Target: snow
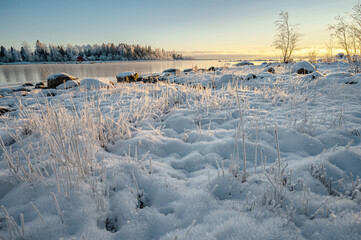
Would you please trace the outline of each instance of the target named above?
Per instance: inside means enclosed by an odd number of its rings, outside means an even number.
[[[103,78],[85,78],[87,79],[82,79],[79,84],[79,88],[91,90],[92,89],[109,88],[111,88],[115,85],[110,80]]]
[[[117,76],[115,77],[120,78],[124,78],[134,76],[138,73],[132,72],[124,72],[117,74]]]
[[[210,72],[172,75],[154,84],[140,82],[111,84],[109,78],[81,79],[80,86],[69,89],[31,89],[25,96],[9,87],[1,93],[0,106],[12,109],[0,117],[0,203],[3,207],[0,213],[0,237],[18,239],[25,235],[25,239],[277,239],[361,239],[361,229],[361,84],[344,84],[350,80],[359,81],[360,75],[350,76],[347,64],[338,63],[315,63],[318,71],[307,75],[289,74],[292,67],[288,64],[273,64],[276,74],[264,73],[264,66],[249,66],[229,68]],[[251,81],[241,80],[250,73],[258,77]],[[23,227],[20,219],[21,213],[24,217]]]
[[[299,70],[304,69],[310,73],[315,72],[313,71],[317,71],[317,69],[310,63],[306,61],[300,61],[293,65],[292,70],[291,68],[291,73],[297,73]]]
[[[78,86],[78,82],[71,80],[69,80],[65,82],[64,83],[57,86],[56,89],[65,89],[72,88]]]

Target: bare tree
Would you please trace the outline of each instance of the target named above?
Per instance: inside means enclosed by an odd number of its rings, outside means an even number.
[[[328,62],[329,63],[334,61],[333,51],[334,47],[332,40],[329,41],[329,42],[324,45],[326,45],[326,49],[325,56],[326,62]]]
[[[340,15],[335,18],[336,22],[335,24],[329,26],[329,28],[332,32],[331,36],[335,38],[338,44],[346,54],[346,57],[351,69],[355,73],[361,73],[361,61],[360,57],[361,51],[361,4],[359,3],[353,7],[353,13],[348,16],[342,16]],[[351,16],[351,19],[347,18]]]
[[[283,61],[283,62],[288,63],[291,59],[291,57],[299,41],[302,36],[302,34],[298,33],[297,30],[298,25],[291,25],[289,22],[289,16],[288,12],[283,12],[283,11],[279,13],[280,19],[275,22],[277,33],[275,37],[274,41],[272,45],[273,46],[277,49],[281,50]]]

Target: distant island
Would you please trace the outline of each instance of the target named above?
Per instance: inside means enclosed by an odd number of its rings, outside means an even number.
[[[0,63],[32,62],[60,62],[79,61],[77,62],[86,61],[118,61],[141,60],[181,60],[185,59],[182,55],[177,53],[174,51],[167,51],[158,48],[154,49],[150,46],[131,45],[122,43],[118,44],[110,43],[97,44],[78,45],[67,44],[66,46],[62,45],[57,45],[49,43],[48,45],[37,40],[35,44],[35,50],[32,50],[28,42],[24,41],[20,50],[18,50],[13,47],[7,49],[3,46],[0,47]]]

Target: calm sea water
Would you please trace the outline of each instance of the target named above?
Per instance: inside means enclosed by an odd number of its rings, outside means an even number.
[[[132,71],[137,72],[141,75],[153,73],[159,73],[169,68],[177,68],[181,70],[197,66],[198,68],[221,67],[225,65],[232,65],[237,62],[229,62],[214,60],[191,60],[189,61],[141,61],[119,62],[88,63],[76,64],[67,64],[63,63],[53,64],[32,64],[10,65],[0,65],[0,84],[3,85],[15,83],[23,83],[30,82],[32,83],[46,80],[47,76],[55,73],[64,72],[80,78],[95,77],[114,77],[119,73],[127,71]],[[253,62],[256,64],[260,64],[262,62]]]

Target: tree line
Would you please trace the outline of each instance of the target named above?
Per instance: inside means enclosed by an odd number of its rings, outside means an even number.
[[[35,50],[33,50],[27,41],[23,42],[20,50],[18,50],[13,47],[7,49],[3,46],[0,47],[0,62],[4,63],[19,62],[60,62],[75,61],[82,59],[89,61],[116,61],[139,60],[179,60],[184,59],[182,55],[177,53],[174,51],[167,51],[158,48],[154,49],[149,46],[132,45],[120,43],[121,44],[108,43],[89,45],[77,45],[67,44],[66,46],[62,45],[56,45],[49,43],[48,45],[37,40],[35,44]]]

